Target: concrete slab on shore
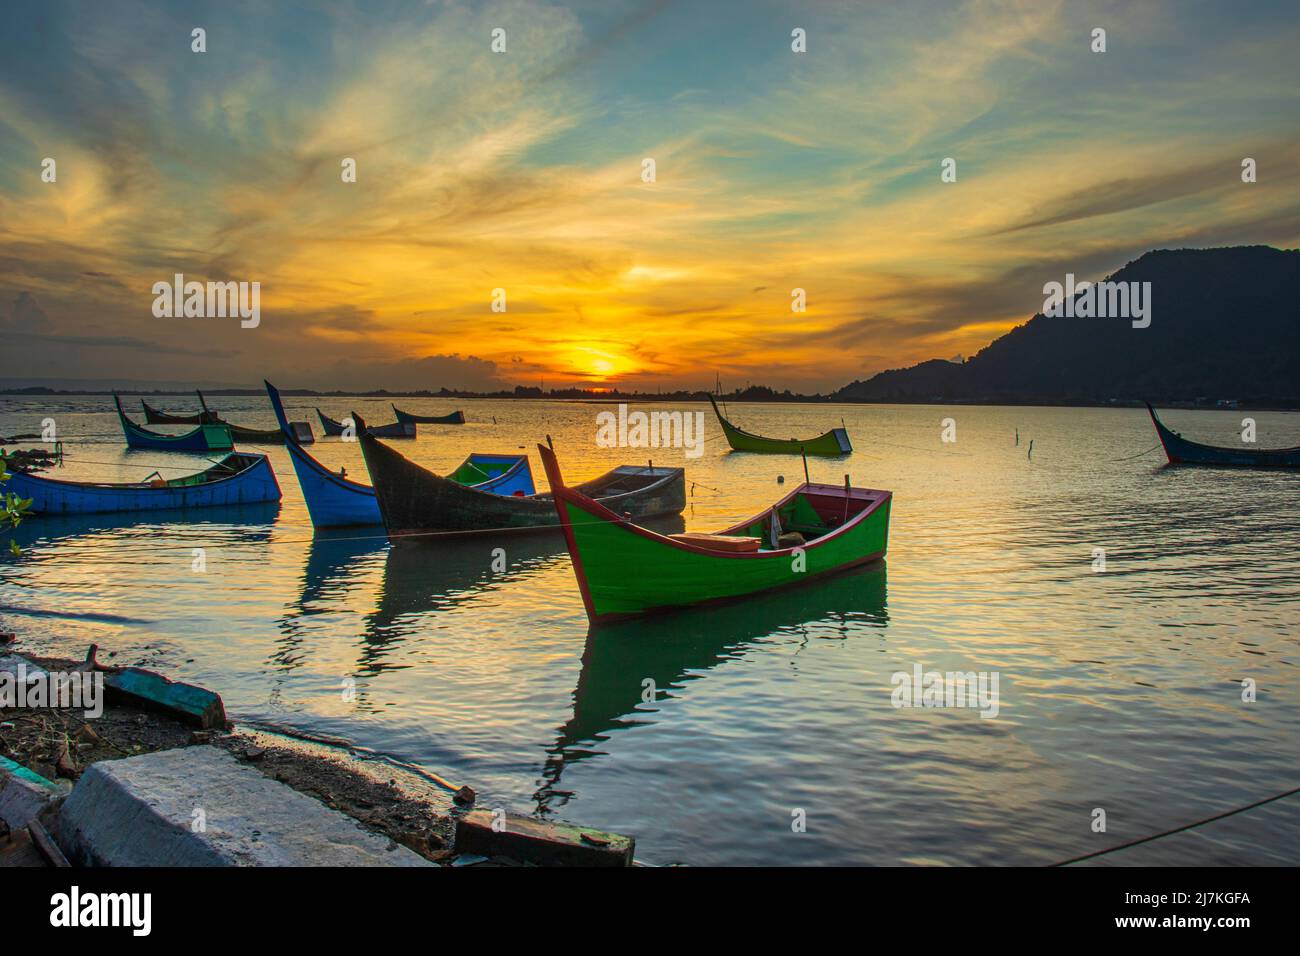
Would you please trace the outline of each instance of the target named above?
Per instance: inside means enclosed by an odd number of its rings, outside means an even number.
[[[119,760],[98,762],[87,769],[61,808],[58,820],[59,841],[72,861],[103,866],[430,866],[430,862],[409,850],[360,827],[354,820],[236,760],[229,752],[210,746],[192,746]]]
[[[48,805],[66,794],[65,789],[25,767],[7,758],[0,757],[0,819],[14,829],[25,827]]]

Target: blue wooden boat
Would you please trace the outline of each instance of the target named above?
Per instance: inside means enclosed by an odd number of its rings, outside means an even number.
[[[383,523],[375,492],[371,486],[353,481],[327,468],[306,451],[292,433],[278,390],[269,381],[263,381],[296,472],[313,525],[318,528]],[[536,492],[527,455],[489,455],[476,453],[470,455],[453,473],[452,480],[500,495],[531,495]]]
[[[1151,405],[1147,403],[1149,413],[1170,464],[1179,464],[1230,467],[1285,468],[1300,468],[1300,446],[1281,449],[1253,449],[1243,444],[1240,448],[1205,445],[1188,440],[1162,423]]]
[[[371,486],[348,479],[344,474],[328,469],[305,450],[292,432],[278,390],[268,381],[263,380],[282,433],[313,525],[317,528],[383,524],[374,490]],[[328,422],[333,422],[317,410],[326,431],[330,435]]]
[[[260,454],[232,452],[204,471],[174,479],[163,479],[156,471],[141,482],[129,483],[106,483],[59,480],[32,473],[13,473],[4,490],[32,500],[31,513],[52,515],[171,510],[280,501],[281,491],[267,457]]]
[[[124,412],[120,398],[114,393],[114,401],[127,444],[129,448],[177,451],[209,451],[228,450],[234,447],[230,427],[224,424],[200,424],[190,431],[179,435],[168,435],[151,431],[130,420]]]
[[[370,433],[379,437],[392,438],[406,438],[413,439],[417,437],[416,423],[399,421],[387,425],[375,426],[367,426]],[[316,410],[326,436],[340,436],[344,433],[345,425],[341,422],[337,421],[326,416],[317,408]]]

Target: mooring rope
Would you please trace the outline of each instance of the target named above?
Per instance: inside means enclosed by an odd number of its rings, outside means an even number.
[[[1236,808],[1174,828],[1134,840],[1112,847],[1051,864],[1052,867],[1066,866],[1157,840],[1164,837],[1191,830],[1209,823],[1230,817],[1300,793],[1300,786],[1241,807]]]
[[[1143,456],[1161,447],[1161,445],[1158,441],[1157,443],[1144,451],[1134,455],[1123,458],[1113,459],[1109,460],[1113,462],[1122,462],[1132,460]]]

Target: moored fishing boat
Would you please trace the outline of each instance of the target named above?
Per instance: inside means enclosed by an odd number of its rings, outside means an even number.
[[[390,536],[432,532],[523,531],[556,528],[555,506],[549,494],[500,494],[461,484],[423,468],[377,440],[353,412],[361,448],[377,494],[384,523]],[[681,513],[685,506],[684,470],[680,468],[622,465],[578,487],[620,514],[629,513],[634,519]]]
[[[845,428],[835,428],[817,437],[806,439],[776,439],[755,435],[737,427],[723,415],[712,395],[708,395],[709,399],[729,444],[732,450],[765,453],[804,454],[820,456],[836,456],[851,453],[852,447]]]
[[[203,409],[203,414],[212,416],[212,420],[225,425],[230,429],[232,437],[235,441],[254,444],[283,444],[284,440],[281,430],[277,427],[272,429],[257,429],[233,424],[228,422],[209,410],[201,391],[196,391]]]
[[[263,381],[282,433],[314,527],[330,527],[383,524],[374,488],[368,485],[350,480],[343,473],[330,470],[307,452],[293,434],[278,391],[271,383]],[[448,478],[500,494],[533,494],[535,490],[527,456],[471,454]]]
[[[142,481],[130,483],[108,483],[59,480],[32,473],[14,473],[5,486],[5,490],[32,501],[30,512],[40,514],[79,514],[184,509],[280,501],[281,491],[266,455],[232,452],[204,471],[174,479],[163,479],[156,471]]]
[[[458,410],[443,416],[418,416],[399,409],[393,404],[393,410],[399,423],[406,422],[422,424],[465,424],[464,411]]]
[[[192,415],[174,415],[152,407],[142,399],[141,403],[148,424],[221,424],[229,427],[233,441],[258,444],[278,444],[283,442],[280,429],[257,429],[233,424],[226,421],[208,407],[201,391],[196,390],[202,409],[200,413]]]
[[[368,426],[370,433],[379,437],[405,439],[413,439],[417,437],[417,431],[415,423],[398,421],[390,424],[378,426]],[[342,436],[346,428],[345,424],[325,416],[318,408],[316,410],[326,436]]]
[[[189,425],[214,423],[218,420],[216,413],[206,410],[197,414],[185,415],[176,415],[154,408],[142,399],[141,404],[144,411],[146,424],[191,424]]]
[[[594,624],[644,613],[737,598],[799,584],[885,557],[892,493],[845,485],[803,484],[767,510],[738,525],[715,534],[662,535],[636,525],[576,488],[566,487],[553,451],[538,445],[589,619]]]
[[[1186,439],[1163,424],[1151,405],[1147,402],[1147,408],[1163,448],[1170,464],[1180,464],[1231,467],[1283,468],[1300,468],[1300,446],[1280,449],[1251,449],[1246,447],[1234,448],[1201,444]]]
[[[130,420],[123,410],[120,398],[115,393],[114,400],[127,445],[131,448],[180,451],[198,451],[229,450],[234,446],[230,428],[224,424],[200,424],[190,431],[180,435],[168,435],[151,431]]]

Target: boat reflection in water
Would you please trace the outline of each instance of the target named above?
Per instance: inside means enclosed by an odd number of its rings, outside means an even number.
[[[281,510],[280,501],[251,503],[211,506],[181,513],[174,509],[156,509],[121,512],[32,516],[11,531],[6,528],[6,539],[12,537],[22,548],[37,551],[65,542],[76,547],[85,539],[106,534],[113,539],[112,546],[123,550],[139,540],[170,562],[170,550],[189,547],[195,539],[205,539],[217,544],[238,544],[270,541],[273,526]],[[21,571],[21,561],[14,568]]]
[[[451,610],[496,590],[505,590],[560,560],[567,561],[565,540],[560,530],[523,535],[484,534],[405,537],[391,544],[381,530],[353,529],[318,530],[309,545],[298,597],[279,622],[282,636],[272,662],[289,670],[299,661],[312,614],[337,614],[342,601],[352,593],[368,601],[365,589],[374,586],[371,565],[383,558],[382,574],[371,611],[362,615],[361,643],[352,677],[370,677],[385,669],[384,658],[407,639],[423,637],[431,631],[428,615]],[[664,534],[680,533],[686,527],[680,515],[642,521],[643,525]],[[503,572],[493,570],[494,552],[500,547],[508,557]]]
[[[686,682],[704,678],[717,664],[742,657],[756,641],[779,635],[805,635],[815,626],[821,638],[830,630],[844,640],[860,634],[863,626],[884,628],[887,623],[887,568],[883,561],[796,588],[748,598],[742,602],[686,609],[603,625],[589,630],[574,700],[572,718],[561,727],[542,769],[543,786],[534,794],[539,813],[546,814],[567,803],[573,792],[559,788],[565,766],[604,753],[600,745],[611,733],[654,723],[659,701],[679,696]],[[643,701],[647,679],[653,681],[655,704]]]

